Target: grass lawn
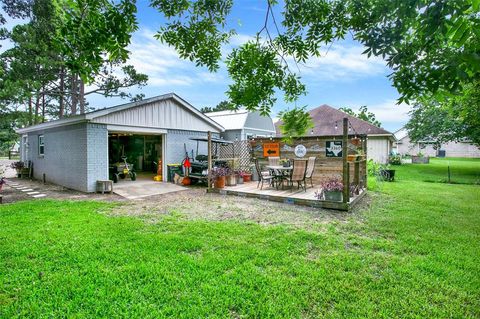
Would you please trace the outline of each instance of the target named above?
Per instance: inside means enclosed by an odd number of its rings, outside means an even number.
[[[304,229],[287,225],[264,226],[251,222],[186,220],[177,214],[167,214],[153,223],[138,217],[109,215],[114,204],[94,202],[32,201],[0,206],[0,318],[21,317],[49,318],[54,317],[202,318],[206,317],[233,318],[251,317],[262,318],[396,318],[480,318],[480,185],[434,183],[425,181],[442,177],[445,161],[435,161],[428,165],[405,165],[397,168],[396,182],[377,185],[370,207],[361,212],[353,213],[347,221],[327,223],[321,230]],[[479,177],[480,161],[454,160],[459,164],[459,180],[474,181]]]

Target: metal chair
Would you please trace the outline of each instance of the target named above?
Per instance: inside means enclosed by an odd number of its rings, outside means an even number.
[[[301,186],[302,187],[306,193],[306,189],[305,180],[307,165],[307,160],[301,159],[294,159],[293,162],[293,166],[290,177],[289,176],[288,181],[292,190],[293,190],[293,183],[297,182],[297,188],[298,190]]]
[[[316,157],[309,157],[308,159],[305,177],[305,179],[310,179],[311,185],[313,189],[313,175],[315,168]]]
[[[263,189],[263,187],[264,181],[268,181],[271,186],[274,181],[275,176],[272,176],[269,171],[261,171],[258,159],[255,159],[255,167],[257,171],[259,179],[257,186],[257,188],[261,185],[261,189]]]

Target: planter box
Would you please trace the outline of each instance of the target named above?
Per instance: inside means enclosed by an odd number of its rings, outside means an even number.
[[[429,164],[429,158],[428,156],[422,157],[424,156],[411,156],[412,162],[414,164]]]
[[[334,191],[324,191],[324,196],[326,201],[337,201],[341,202],[343,199],[343,194],[342,192]]]

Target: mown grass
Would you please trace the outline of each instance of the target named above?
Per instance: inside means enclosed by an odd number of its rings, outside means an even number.
[[[456,185],[422,182],[424,176],[432,175],[428,165],[399,167],[396,183],[384,183],[373,196],[372,207],[345,223],[332,223],[321,233],[281,225],[268,227],[246,222],[186,221],[170,214],[154,225],[133,217],[113,217],[107,214],[112,204],[94,202],[32,201],[0,206],[0,317],[53,317],[204,318],[252,318],[367,318],[478,318],[480,314],[480,264],[480,222],[479,209],[480,187],[475,185]]]

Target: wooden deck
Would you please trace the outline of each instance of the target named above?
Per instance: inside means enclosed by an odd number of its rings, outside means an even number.
[[[227,195],[233,195],[247,197],[257,198],[266,200],[313,207],[333,209],[347,211],[351,209],[355,204],[359,202],[366,192],[366,190],[362,190],[360,194],[350,199],[348,203],[330,201],[318,200],[314,197],[315,192],[319,190],[317,186],[307,188],[306,193],[303,189],[297,190],[295,186],[293,190],[287,189],[277,189],[264,184],[263,190],[257,187],[257,182],[249,182],[233,186],[227,186],[222,189],[217,189],[213,188],[209,191]]]

